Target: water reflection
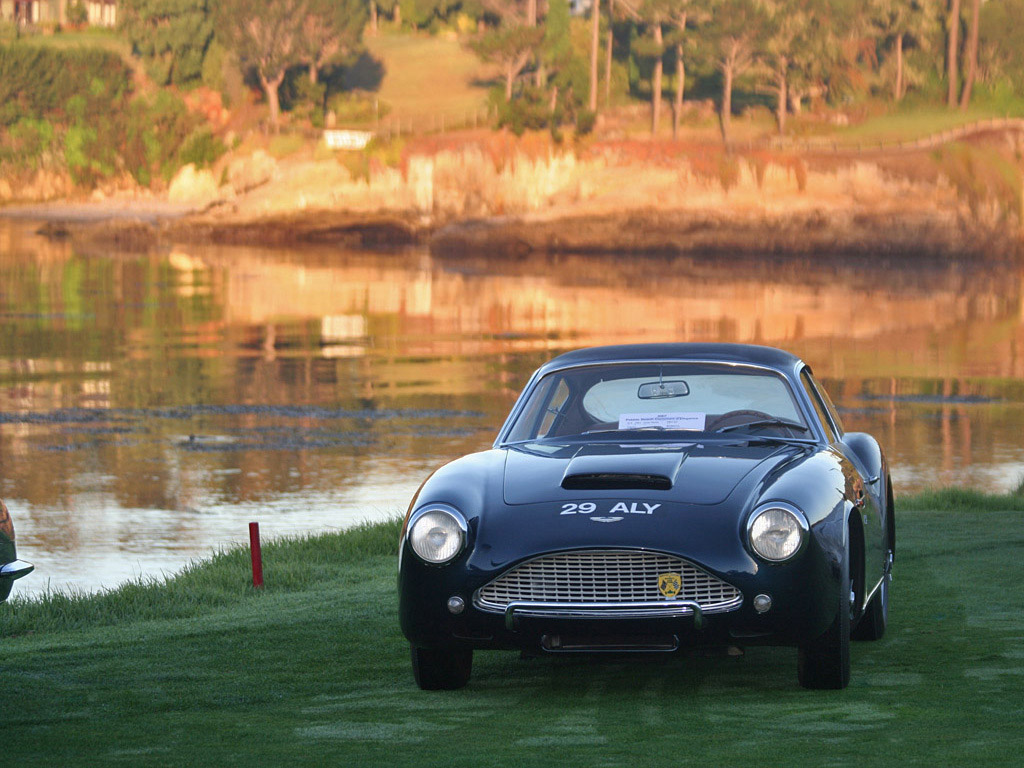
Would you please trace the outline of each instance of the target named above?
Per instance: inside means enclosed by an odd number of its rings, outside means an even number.
[[[0,490],[15,515],[24,554],[39,563],[39,574],[18,587],[110,584],[132,574],[155,574],[245,536],[245,522],[257,518],[270,535],[324,529],[401,511],[427,471],[454,455],[487,446],[529,371],[556,351],[582,345],[666,340],[754,342],[781,345],[810,360],[842,407],[848,429],[872,431],[887,445],[899,489],[960,483],[998,491],[1015,487],[1024,475],[1024,454],[1017,437],[1024,422],[1021,273],[1016,267],[912,264],[850,264],[835,260],[568,257],[442,261],[420,250],[373,254],[321,249],[296,252],[210,247],[173,248],[147,255],[74,251],[68,243],[42,240],[23,222],[0,222]]]

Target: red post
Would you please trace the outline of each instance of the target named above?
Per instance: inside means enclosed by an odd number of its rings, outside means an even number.
[[[262,557],[258,522],[249,522],[250,545],[252,566],[252,575],[254,588],[263,588],[263,574]]]

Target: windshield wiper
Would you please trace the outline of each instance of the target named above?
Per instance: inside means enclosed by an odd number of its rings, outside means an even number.
[[[775,427],[783,427],[798,430],[802,432],[809,432],[809,428],[805,425],[791,420],[779,418],[773,418],[769,419],[763,419],[726,426],[715,430],[716,433],[723,433],[748,428]]]

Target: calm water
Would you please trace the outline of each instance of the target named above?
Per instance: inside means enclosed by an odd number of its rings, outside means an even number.
[[[161,576],[214,549],[246,540],[248,521],[258,520],[266,537],[320,531],[400,513],[428,471],[455,455],[487,446],[531,369],[561,350],[593,344],[672,340],[753,342],[782,346],[808,359],[840,404],[848,429],[874,432],[888,450],[898,492],[951,484],[994,490],[1015,489],[1024,477],[1024,291],[1020,268],[840,263],[825,256],[815,260],[574,257],[445,261],[418,250],[395,253],[355,253],[332,249],[284,251],[188,246],[144,255],[82,250],[38,238],[28,223],[0,221],[0,491],[15,516],[21,555],[37,564],[37,572],[17,585],[20,594],[67,587],[93,590],[135,576]]]

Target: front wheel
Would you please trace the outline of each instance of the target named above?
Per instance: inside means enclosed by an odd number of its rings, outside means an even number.
[[[884,636],[887,626],[889,607],[889,593],[891,576],[886,574],[877,590],[866,608],[863,616],[852,632],[853,640],[874,641],[879,640]]]
[[[416,683],[422,690],[452,690],[464,687],[470,679],[472,667],[472,649],[430,649],[410,646],[413,672]]]
[[[850,662],[850,600],[849,553],[848,550],[841,571],[837,613],[832,625],[820,636],[798,648],[798,679],[801,686],[810,689],[844,689],[849,684],[851,667]]]

